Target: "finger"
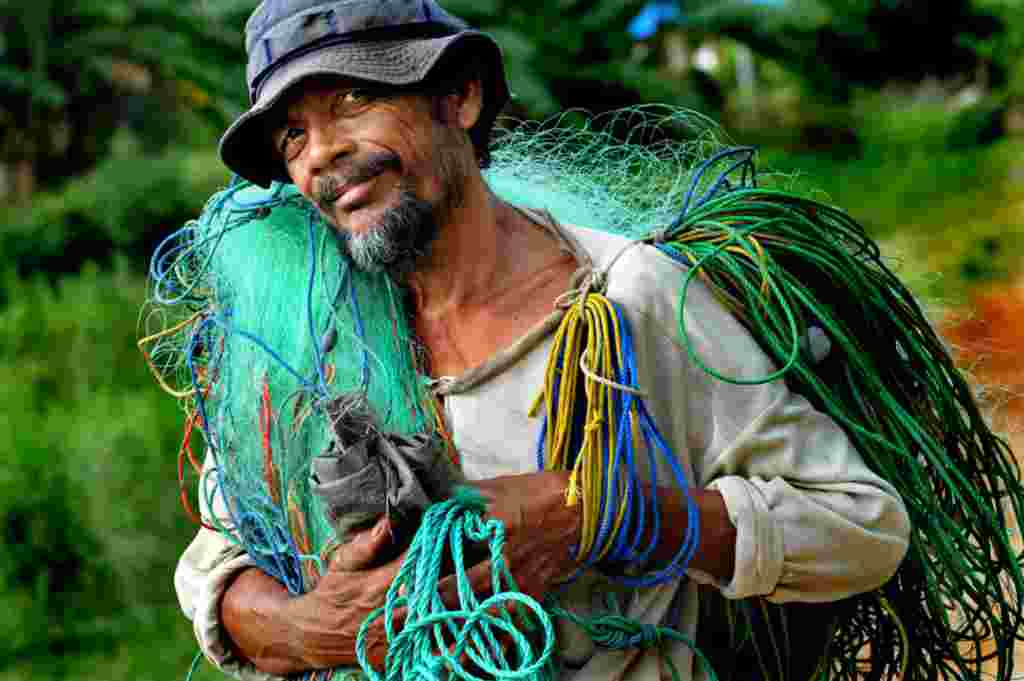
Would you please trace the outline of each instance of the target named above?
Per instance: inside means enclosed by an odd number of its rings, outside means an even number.
[[[353,534],[348,541],[340,545],[335,551],[331,559],[331,568],[343,571],[354,571],[364,569],[372,565],[376,557],[382,553],[391,543],[390,522],[386,515],[380,518],[374,526],[366,530]]]
[[[383,669],[388,650],[389,640],[384,615],[382,614],[375,622],[367,628],[364,644],[366,648],[368,660],[375,669]],[[409,611],[404,606],[393,609],[391,628],[392,636],[403,630]]]
[[[456,575],[451,575],[438,582],[438,592],[441,599],[447,608],[452,610],[461,608],[461,599],[459,593],[459,584],[461,579],[465,579],[477,598],[481,600],[493,594],[491,569],[492,563],[488,560],[479,563],[468,569],[462,576]]]
[[[367,629],[363,643],[364,649],[366,652],[367,660],[374,669],[383,669],[388,651],[388,642],[385,629],[382,621],[378,621],[372,626]]]

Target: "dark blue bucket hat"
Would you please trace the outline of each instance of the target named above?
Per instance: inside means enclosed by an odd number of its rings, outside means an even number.
[[[466,54],[468,59],[478,60],[484,77],[484,107],[477,127],[488,130],[510,97],[500,49],[490,36],[472,29],[462,20],[445,11],[433,0],[262,0],[246,24],[247,78],[251,107],[227,129],[220,142],[221,159],[235,174],[266,187],[274,180],[290,182],[284,166],[273,152],[267,126],[267,115],[288,89],[310,76],[336,75],[394,86],[412,86],[424,80],[446,55]]]

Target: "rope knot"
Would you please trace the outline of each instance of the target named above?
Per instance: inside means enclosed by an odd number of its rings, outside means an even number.
[[[607,285],[607,272],[603,270],[593,269],[584,280],[581,286],[581,291],[584,295],[588,293],[603,293]]]
[[[672,231],[672,227],[666,226],[653,231],[650,236],[650,240],[655,244],[660,244],[666,242],[669,238]]]
[[[661,644],[663,635],[661,627],[653,624],[642,624],[639,628],[639,636],[636,645],[643,648],[656,647]]]
[[[605,615],[597,618],[586,627],[589,633],[596,644],[609,649],[642,648],[659,647],[664,637],[664,630],[656,624],[643,624],[619,615]]]
[[[607,272],[591,269],[578,271],[574,279],[574,287],[556,298],[554,306],[559,309],[567,309],[575,305],[579,306],[581,310],[586,303],[588,296],[593,293],[603,294],[607,285]]]

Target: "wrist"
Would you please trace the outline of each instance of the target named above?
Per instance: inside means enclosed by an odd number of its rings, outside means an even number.
[[[303,658],[302,637],[295,601],[281,584],[258,569],[249,569],[239,574],[226,591],[221,603],[221,621],[233,654],[239,661],[251,664],[261,671],[278,676],[285,676],[311,669]]]
[[[571,479],[572,475],[570,470],[548,471],[555,482],[556,488],[560,491],[558,505],[551,517],[562,523],[567,542],[568,554],[574,569],[583,565],[583,557],[579,550],[582,539],[583,521],[583,506],[578,499],[573,503],[569,503]]]
[[[268,658],[275,660],[283,668],[279,675],[289,675],[314,669],[319,667],[311,652],[309,629],[308,624],[313,621],[313,616],[317,609],[314,603],[315,597],[311,592],[301,596],[288,598],[280,604],[275,615],[281,635],[278,650],[268,650]]]

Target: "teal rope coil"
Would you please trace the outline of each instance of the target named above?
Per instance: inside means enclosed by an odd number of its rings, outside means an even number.
[[[371,681],[442,681],[448,672],[465,681],[483,681],[487,679],[544,681],[554,678],[552,655],[555,645],[555,634],[551,617],[536,600],[518,591],[502,554],[505,538],[503,525],[496,520],[484,518],[485,506],[482,498],[470,488],[459,488],[452,499],[432,506],[425,514],[396,578],[387,592],[385,605],[371,613],[361,626],[357,636],[356,651],[360,666]],[[492,567],[492,596],[481,601],[471,588],[466,573],[464,546],[466,542],[486,544]],[[366,638],[370,625],[381,616],[384,620],[389,647],[383,676],[370,665],[367,657]],[[448,610],[438,592],[446,547],[452,561],[461,608]],[[496,632],[506,633],[511,639],[519,666],[513,667],[504,653]],[[538,652],[520,628],[531,630],[537,625],[541,628],[543,645]],[[407,608],[406,619],[400,631],[396,630],[393,617],[396,608]],[[466,669],[461,660],[463,653],[487,678],[482,678]],[[516,626],[508,607],[514,610],[521,627]],[[526,611],[531,613],[536,622],[529,621]]]
[[[711,681],[718,681],[709,662],[688,637],[668,627],[638,623],[620,614],[615,603],[609,603],[609,613],[588,619],[550,603],[544,605],[518,590],[503,555],[505,536],[501,521],[485,518],[486,507],[482,498],[473,488],[459,487],[453,498],[429,507],[409,547],[398,574],[387,593],[384,605],[371,613],[362,624],[357,635],[356,652],[359,664],[368,681],[440,681],[454,677],[463,681],[553,681],[558,675],[554,618],[563,618],[580,626],[598,647],[607,649],[658,648],[675,681],[682,678],[662,644],[670,640],[682,642],[692,650]],[[492,568],[491,596],[482,600],[473,591],[466,574],[464,548],[469,544],[486,544]],[[372,667],[368,659],[367,638],[370,626],[382,617],[389,646],[383,674]],[[445,556],[451,558],[460,604],[459,609],[447,609],[438,592]],[[497,636],[502,633],[510,640],[516,664],[511,663]],[[395,626],[395,611],[406,607],[406,619],[400,628]],[[540,632],[540,645],[524,633]],[[477,671],[468,670],[462,660],[468,659]]]

